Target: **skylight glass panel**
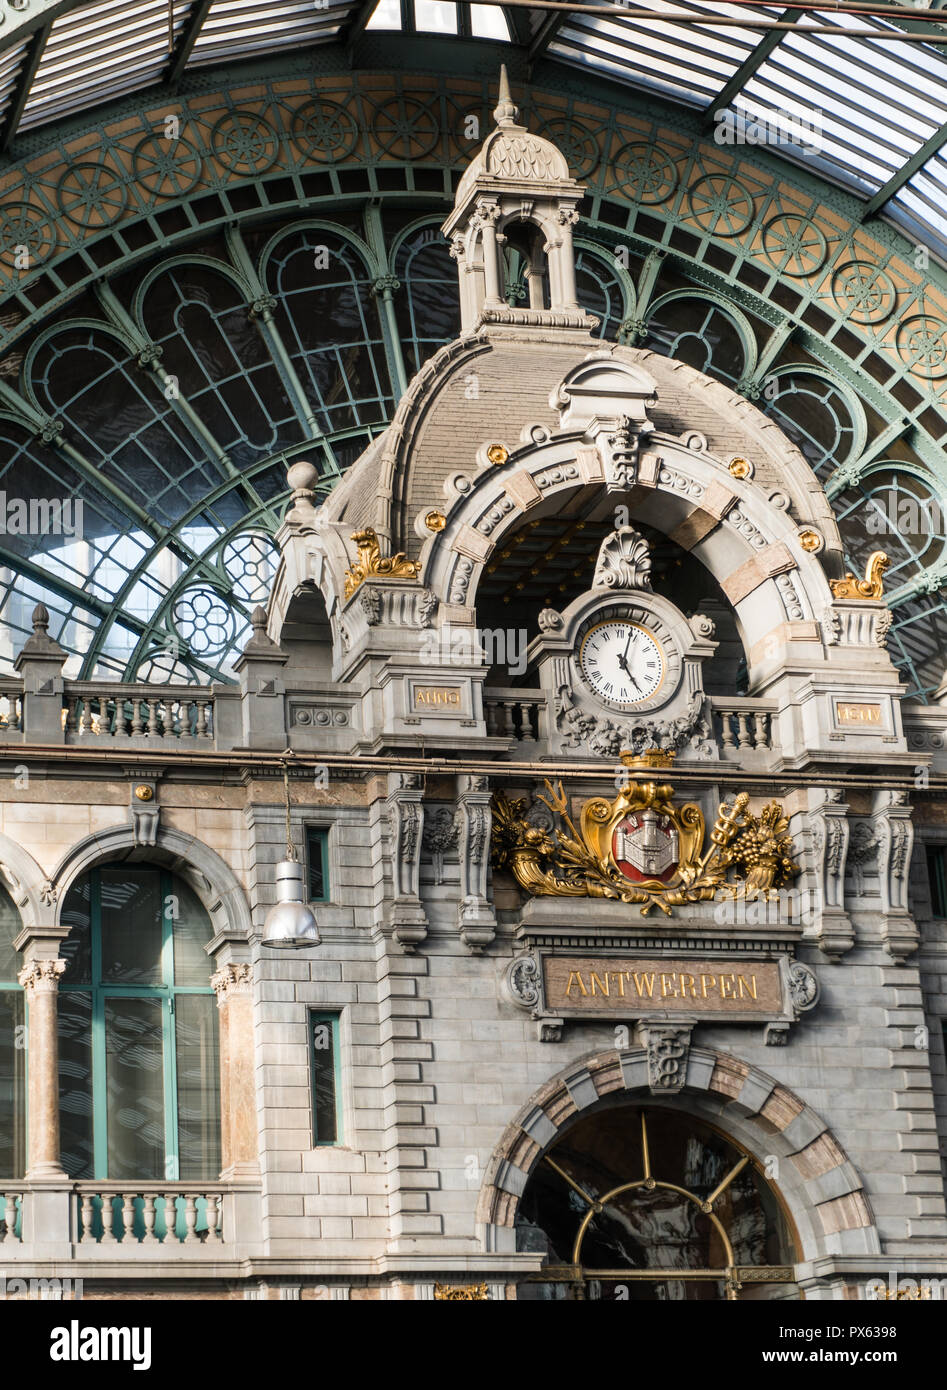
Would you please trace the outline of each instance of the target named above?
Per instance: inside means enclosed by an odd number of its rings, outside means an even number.
[[[18,45],[0,55],[0,117],[4,116],[11,103],[23,65],[26,53],[29,46],[28,41]]]
[[[805,17],[838,29],[838,37],[788,33],[732,104],[736,111],[757,120],[772,120],[776,113],[791,113],[815,124],[814,137],[805,150],[793,155],[791,148],[782,151],[862,193],[874,193],[908,160],[947,118],[947,61],[936,52],[921,45],[845,37],[845,29],[869,27],[893,33],[893,26],[859,16],[824,13]]]
[[[900,226],[920,244],[929,245],[944,259],[947,248],[947,154],[941,151],[927,160],[900,191],[883,207],[882,213]],[[931,231],[937,234],[932,243]]]
[[[505,15],[500,7],[480,4],[472,4],[470,8],[471,22],[471,30],[474,37],[506,41],[510,40],[509,29]]]
[[[168,63],[170,43],[179,39],[190,9],[189,3],[177,6],[172,24],[167,0],[107,0],[66,13],[55,21],[31,88],[20,128],[25,129],[147,86],[161,79]]]
[[[415,24],[419,31],[457,34],[457,6],[450,0],[415,0]]]
[[[694,14],[710,14],[742,20],[776,17],[780,11],[774,7],[717,4],[700,6],[668,0],[635,0],[634,8],[649,8],[658,17],[653,21],[606,19],[574,12],[559,31],[548,52],[569,62],[589,65],[639,87],[649,89],[694,106],[705,106],[734,75],[759,42],[761,34],[739,24],[732,26],[669,23],[659,17],[669,11],[687,10]]]
[[[327,0],[325,4],[309,0],[215,0],[202,26],[192,52],[189,65],[221,62],[257,54],[331,41],[355,9],[355,0]]]
[[[380,0],[366,28],[369,29],[400,30],[402,26],[402,20],[400,0]]]

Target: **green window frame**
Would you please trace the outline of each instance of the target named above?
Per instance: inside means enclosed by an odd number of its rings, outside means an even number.
[[[342,1142],[340,1018],[339,1012],[309,1010],[309,1036],[313,1146],[339,1146]]]
[[[947,918],[947,846],[946,845],[928,846],[926,856],[930,890],[932,914],[935,918]]]
[[[163,1102],[164,1174],[117,1175],[128,1180],[181,1181],[177,1020],[180,1002],[187,996],[214,996],[210,983],[211,963],[208,957],[207,986],[179,985],[175,979],[174,925],[177,917],[168,904],[179,896],[175,879],[169,870],[148,864],[133,865],[107,864],[89,870],[89,968],[87,981],[70,980],[68,970],[59,987],[61,996],[85,995],[90,1001],[91,1053],[92,1173],[79,1176],[105,1180],[112,1178],[110,1171],[108,1097],[109,1085],[107,1022],[108,1004],[137,999],[160,1002],[160,1041]],[[160,982],[146,985],[114,983],[102,980],[102,870],[123,871],[130,867],[150,870],[158,875],[160,899]],[[216,1180],[219,1172],[220,1124],[217,1118],[217,1172],[185,1173],[182,1180]],[[219,1071],[215,1078],[219,1105]],[[216,1020],[216,1010],[210,1016]]]
[[[329,832],[327,827],[307,826],[305,831],[306,843],[307,881],[308,901],[313,902],[329,902],[329,863],[328,846]]]

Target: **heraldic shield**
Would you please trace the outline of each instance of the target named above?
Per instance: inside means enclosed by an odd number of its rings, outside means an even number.
[[[677,807],[673,804],[673,787],[665,784],[646,783],[630,786],[611,802],[599,797],[587,803],[581,816],[582,834],[602,859],[607,859],[623,877],[634,883],[659,888],[693,879],[704,838],[704,819],[699,807],[692,803]]]

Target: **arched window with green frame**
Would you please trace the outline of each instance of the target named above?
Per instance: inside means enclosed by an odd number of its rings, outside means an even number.
[[[8,893],[0,887],[0,1179],[21,1178],[25,1170],[26,1136],[25,1008],[24,993],[16,975],[21,964],[13,943],[22,925],[18,911]]]
[[[217,1179],[220,1168],[219,1059],[216,1000],[210,984],[211,963],[204,949],[212,934],[211,922],[189,885],[163,868],[144,863],[105,864],[86,873],[70,888],[63,905],[62,920],[71,929],[61,948],[68,965],[59,987],[61,1141],[63,1167],[72,1178],[195,1180]]]

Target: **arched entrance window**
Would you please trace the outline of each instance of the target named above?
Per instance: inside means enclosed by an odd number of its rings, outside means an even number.
[[[774,1190],[750,1157],[709,1126],[685,1114],[661,1107],[623,1107],[605,1111],[577,1122],[539,1161],[525,1190],[517,1216],[517,1250],[544,1252],[548,1263],[534,1281],[520,1284],[519,1297],[529,1299],[588,1299],[644,1301],[684,1301],[796,1296],[792,1266],[797,1257],[790,1226]]]
[[[18,911],[8,893],[0,887],[0,1178],[17,1178],[23,1176],[25,1164],[26,1103],[24,993],[16,976],[21,963],[12,944],[22,925]]]
[[[190,1180],[217,1178],[220,1168],[219,1072],[216,1005],[210,984],[211,964],[203,948],[213,934],[209,918],[189,886],[169,872],[155,866],[121,864],[92,869],[72,886],[63,904],[62,921],[71,929],[61,948],[68,965],[59,989],[61,1143],[64,1170],[73,1178]]]

